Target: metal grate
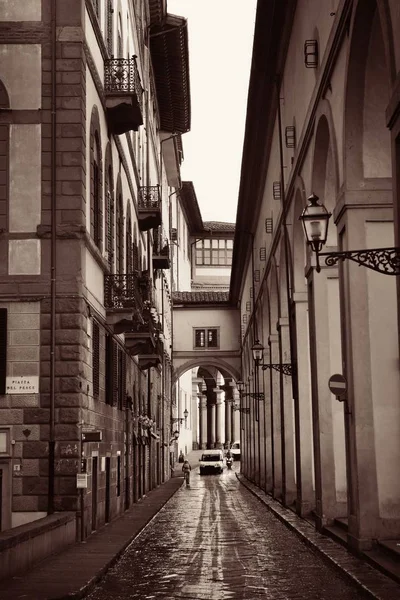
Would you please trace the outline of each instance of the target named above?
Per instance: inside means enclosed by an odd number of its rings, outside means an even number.
[[[304,54],[305,66],[308,68],[318,68],[318,44],[317,40],[313,39],[314,40],[306,40],[304,46]]]
[[[128,274],[112,274],[104,276],[104,305],[106,309],[130,308],[137,309],[141,314],[143,307],[142,292],[139,281],[139,272]]]
[[[105,60],[104,67],[104,91],[108,94],[135,94],[138,100],[141,109],[142,111],[142,97],[143,91],[137,66],[135,55],[130,59],[122,58],[113,58]]]
[[[246,310],[247,312],[251,312],[251,301],[247,301],[246,304]]]
[[[242,319],[244,324],[248,323],[247,322],[247,314],[243,314],[243,315]]]
[[[281,182],[279,181],[274,181],[273,184],[273,199],[276,200],[280,200],[281,198]]]
[[[296,139],[295,126],[287,126],[285,129],[285,139],[286,147],[289,148],[295,148],[296,144]]]
[[[138,203],[139,209],[151,209],[160,208],[160,192],[158,184],[157,186],[143,186],[139,188],[139,194]]]
[[[273,230],[273,221],[272,217],[270,218],[266,218],[265,221],[265,229],[266,233],[271,234],[272,234]]]
[[[254,280],[255,282],[259,282],[260,280],[260,270],[255,270],[254,273]]]
[[[93,320],[92,325],[92,370],[93,392],[93,397],[98,398],[100,389],[100,330],[99,323],[95,320]]]
[[[260,257],[260,261],[266,261],[266,248],[261,246],[259,256]]]

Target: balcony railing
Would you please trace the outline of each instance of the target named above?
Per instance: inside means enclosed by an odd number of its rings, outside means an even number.
[[[160,190],[158,185],[154,186],[143,186],[139,188],[139,209],[151,210],[155,209],[159,209],[161,204],[160,194]]]
[[[104,69],[104,90],[106,94],[123,95],[128,94],[130,95],[135,94],[142,112],[142,94],[143,92],[136,63],[136,56],[133,57],[128,59],[124,58],[113,58],[105,60]]]
[[[140,281],[139,273],[133,273],[131,274],[117,274],[105,275],[104,286],[104,304],[106,309],[111,310],[128,308],[129,309],[135,309],[142,314],[143,310],[143,299]]]

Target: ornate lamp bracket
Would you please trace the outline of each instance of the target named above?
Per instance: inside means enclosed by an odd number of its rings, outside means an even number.
[[[292,376],[293,372],[293,367],[292,363],[278,363],[276,364],[262,364],[262,370],[264,370],[269,369],[267,368],[273,369],[284,374],[285,375]]]
[[[358,264],[380,273],[395,276],[400,274],[400,248],[394,247],[390,248],[383,248],[337,252],[321,253],[318,255],[325,257],[325,262],[326,266],[335,266],[341,260],[349,259]]]

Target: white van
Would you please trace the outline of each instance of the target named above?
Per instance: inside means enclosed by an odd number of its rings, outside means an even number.
[[[233,458],[235,460],[240,460],[241,454],[240,445],[240,441],[235,441],[232,445],[230,450]]]
[[[205,450],[201,456],[200,461],[199,471],[201,475],[207,472],[222,473],[223,471],[223,451],[216,449],[218,450]]]

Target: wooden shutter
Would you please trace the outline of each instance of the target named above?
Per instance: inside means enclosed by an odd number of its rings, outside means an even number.
[[[106,334],[106,380],[105,384],[106,388],[106,394],[105,398],[106,404],[112,405],[113,401],[113,342],[111,334]]]
[[[121,364],[120,362],[121,367],[120,372],[121,370],[121,383],[120,387],[121,391],[121,405],[122,409],[126,409],[126,356],[125,352],[121,351]]]
[[[93,388],[93,396],[97,398],[99,397],[100,383],[100,330],[99,325],[97,321],[93,320],[92,337],[92,366]]]
[[[118,345],[114,340],[112,343],[112,403],[114,406],[118,404],[118,390],[119,386],[118,375]]]
[[[3,308],[0,308],[0,394],[3,395],[6,393],[6,383],[7,361],[7,309]]]

